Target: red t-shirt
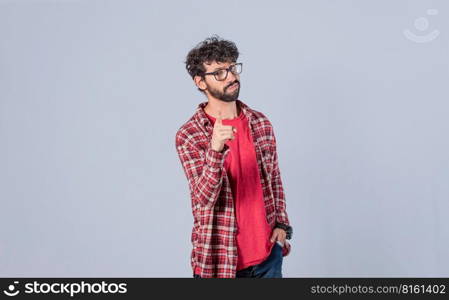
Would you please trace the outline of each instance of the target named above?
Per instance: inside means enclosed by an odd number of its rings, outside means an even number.
[[[226,144],[231,148],[225,160],[225,167],[232,189],[234,200],[238,230],[236,235],[238,252],[238,258],[237,271],[250,266],[258,264],[267,259],[274,245],[270,240],[272,231],[267,221],[262,189],[254,145],[250,131],[248,120],[241,110],[239,117],[228,120],[222,120],[223,125],[233,125],[238,130],[234,134],[234,140],[227,140]],[[213,125],[215,121],[215,118],[205,113]]]

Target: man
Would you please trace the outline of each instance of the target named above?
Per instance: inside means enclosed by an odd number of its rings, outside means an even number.
[[[290,253],[291,247],[287,240],[291,238],[292,231],[286,210],[286,205],[278,163],[276,148],[276,141],[272,125],[266,116],[239,100],[241,64],[236,62],[240,52],[233,42],[214,36],[200,43],[187,54],[186,68],[198,89],[206,96],[208,101],[199,104],[194,115],[176,132],[176,148],[189,185],[194,223],[191,238],[193,248],[190,259],[194,278],[275,277],[282,277],[282,258]]]

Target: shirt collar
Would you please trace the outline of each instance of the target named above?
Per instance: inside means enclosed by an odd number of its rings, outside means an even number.
[[[206,106],[208,102],[206,101],[207,102],[203,102],[198,105],[196,111],[195,116],[197,120],[202,126],[207,126],[205,125],[210,124],[210,122],[204,111],[204,107]],[[247,120],[251,120],[251,113],[248,106],[240,100],[236,99],[236,104],[239,105],[244,115],[249,119]]]

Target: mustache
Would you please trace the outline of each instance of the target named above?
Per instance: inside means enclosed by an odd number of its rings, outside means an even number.
[[[237,80],[228,85],[225,89],[226,90],[231,86],[236,83],[240,86],[240,82]]]

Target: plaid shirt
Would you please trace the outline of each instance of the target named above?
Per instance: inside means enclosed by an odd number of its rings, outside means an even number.
[[[204,102],[199,104],[194,115],[184,124],[180,127],[176,134],[176,149],[178,154],[189,185],[194,222],[191,237],[193,248],[190,259],[193,270],[198,267],[202,278],[236,278],[237,254],[236,236],[237,228],[233,196],[230,183],[224,165],[224,161],[231,148],[225,143],[223,151],[218,152],[210,148],[210,142],[212,137],[213,127],[203,110],[208,102]],[[276,222],[290,225],[288,218],[284,193],[278,163],[276,147],[276,141],[272,125],[264,114],[250,108],[240,100],[236,100],[248,120],[248,124],[253,138],[263,193],[267,221],[271,228],[274,228]],[[291,246],[286,239],[283,250],[283,256],[289,255]]]

